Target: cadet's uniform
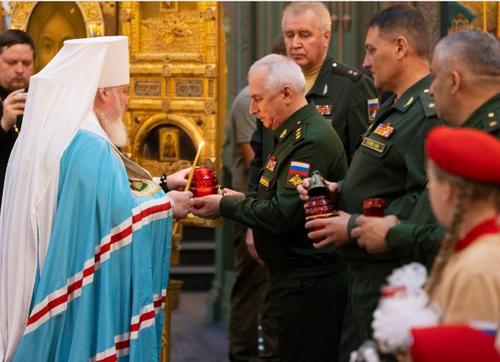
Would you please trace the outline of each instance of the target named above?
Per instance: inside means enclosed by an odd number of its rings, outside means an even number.
[[[328,122],[332,124],[341,140],[349,163],[362,135],[366,130],[368,126],[374,119],[379,106],[377,93],[370,78],[360,71],[342,64],[327,55],[313,86],[306,96],[307,102],[314,102],[318,110]],[[252,146],[255,152],[255,156],[250,167],[249,176],[249,190],[256,190],[261,170],[272,148],[272,131],[264,128],[261,123],[257,121],[257,128],[252,137]]]
[[[426,186],[424,140],[428,130],[441,123],[437,118],[435,105],[429,93],[430,76],[426,76],[412,86],[395,102],[395,95],[388,99],[382,106],[374,122],[363,138],[354,156],[345,179],[339,183],[341,189],[337,202],[338,209],[352,214],[348,224],[349,233],[355,225],[356,217],[362,213],[362,201],[368,198],[383,198],[385,202],[385,213],[395,215],[401,219],[408,219],[420,194]],[[371,327],[372,315],[379,298],[379,289],[392,269],[399,265],[399,256],[393,252],[389,252],[373,255],[358,247],[353,239],[351,244],[340,248],[341,255],[348,261],[351,267],[351,283],[349,300],[342,338],[342,353],[348,353],[357,348],[365,340],[371,337]]]
[[[339,257],[334,248],[316,249],[307,237],[307,231],[304,227],[304,206],[296,190],[296,186],[315,169],[329,179],[341,179],[346,173],[346,160],[341,142],[334,131],[316,110],[314,104],[308,104],[296,112],[274,131],[276,144],[261,175],[257,192],[248,194],[245,200],[237,196],[226,196],[221,199],[220,208],[222,216],[239,222],[253,229],[256,249],[270,270],[270,290],[271,306],[277,322],[281,361],[332,361],[336,359],[347,292],[347,266]]]
[[[436,222],[433,215],[428,198],[427,188],[421,195],[416,206],[411,215],[408,221],[404,221],[390,229],[387,236],[387,243],[391,249],[400,255],[402,264],[414,261],[423,262],[429,269],[439,249],[440,242],[444,235],[445,229]],[[461,127],[473,128],[483,130],[499,138],[500,138],[500,94],[497,94],[482,105],[472,113]]]

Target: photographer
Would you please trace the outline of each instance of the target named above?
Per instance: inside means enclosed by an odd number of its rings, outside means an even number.
[[[33,73],[34,47],[33,41],[28,34],[19,30],[8,30],[0,35],[0,114],[1,118],[0,125],[0,208],[7,165],[12,149],[20,131],[26,96],[25,92],[28,85],[29,79]]]

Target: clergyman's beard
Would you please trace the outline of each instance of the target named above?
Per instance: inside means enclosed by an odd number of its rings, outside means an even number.
[[[113,144],[118,147],[122,147],[126,146],[128,141],[128,137],[126,127],[121,117],[113,119],[108,119],[104,114],[102,118],[101,124],[105,132]]]

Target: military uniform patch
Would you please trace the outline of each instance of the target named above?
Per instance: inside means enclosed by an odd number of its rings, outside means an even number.
[[[259,183],[260,184],[266,187],[269,187],[269,179],[263,176],[261,176]]]
[[[324,116],[328,116],[332,114],[333,106],[334,105],[330,105],[327,104],[323,105],[316,105],[316,108],[320,114]]]
[[[375,151],[379,153],[383,153],[384,150],[386,145],[380,142],[374,140],[367,137],[365,137],[362,142],[362,146],[366,147]]]
[[[288,178],[287,182],[287,186],[294,188],[296,188],[302,182],[302,178],[301,177],[297,175],[293,175],[292,177]]]
[[[302,181],[303,178],[309,176],[310,167],[309,163],[295,161],[291,161],[291,163],[288,172],[286,186],[294,188],[298,186]]]
[[[374,99],[369,99],[367,100],[368,112],[368,118],[370,122],[373,122],[379,109],[379,102],[378,98],[372,98]]]
[[[385,138],[389,138],[395,130],[391,123],[380,123],[374,131],[374,133]]]
[[[275,168],[276,164],[276,157],[274,156],[270,156],[268,160],[267,166],[266,167],[269,171],[273,172]]]

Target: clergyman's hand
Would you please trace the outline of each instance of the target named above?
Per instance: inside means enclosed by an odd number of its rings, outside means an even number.
[[[168,196],[171,197],[175,205],[174,208],[174,218],[178,219],[182,219],[186,217],[190,210],[189,205],[190,200],[192,197],[192,193],[189,191],[178,191],[174,190],[167,193]]]
[[[188,175],[191,170],[192,169],[188,167],[180,170],[172,174],[167,176],[167,183],[169,190],[171,190],[184,189],[187,184],[187,179],[186,175]]]
[[[207,219],[214,219],[220,216],[219,206],[221,201],[222,197],[221,195],[210,195],[201,197],[192,198],[190,204],[190,211],[195,215]]]

